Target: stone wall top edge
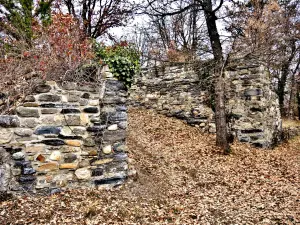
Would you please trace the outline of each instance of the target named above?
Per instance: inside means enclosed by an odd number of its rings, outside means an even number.
[[[192,62],[187,62],[189,63],[179,63],[173,64],[161,65],[155,66],[145,67],[141,68],[141,71],[144,72],[144,71],[146,72],[150,70],[150,71],[152,70],[166,68],[183,68],[187,66],[192,66],[196,63]]]

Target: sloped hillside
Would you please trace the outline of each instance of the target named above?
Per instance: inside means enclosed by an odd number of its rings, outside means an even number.
[[[137,172],[137,176],[133,177],[127,184],[113,191],[97,190],[73,190],[46,197],[21,197],[0,203],[0,224],[146,224],[295,224],[300,223],[300,138],[296,138],[278,147],[274,150],[257,150],[242,144],[233,144],[233,154],[225,157],[221,151],[214,146],[214,136],[200,133],[197,128],[191,127],[178,120],[162,116],[146,110],[130,109],[130,125],[128,142],[131,164]]]

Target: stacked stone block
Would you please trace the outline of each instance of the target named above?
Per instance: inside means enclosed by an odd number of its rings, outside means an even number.
[[[100,84],[84,84],[68,82],[64,83],[48,82],[35,88],[34,93],[26,97],[24,102],[16,108],[16,115],[8,115],[0,116],[0,153],[3,158],[0,164],[0,184],[2,190],[11,191],[51,191],[66,187],[77,187],[87,186],[92,187],[100,185],[112,187],[123,183],[127,176],[127,151],[125,142],[127,125],[126,88],[122,83],[114,79],[109,72],[104,72],[105,79]]]
[[[231,61],[225,71],[225,77],[227,86],[226,90],[227,106],[227,113],[230,118],[230,130],[239,141],[244,142],[248,142],[257,147],[269,148],[280,141],[281,135],[281,119],[278,100],[275,92],[271,88],[271,78],[265,66],[259,64],[256,58],[246,57],[248,58],[239,58]]]

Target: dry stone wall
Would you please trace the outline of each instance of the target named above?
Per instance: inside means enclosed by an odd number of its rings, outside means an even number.
[[[212,109],[207,105],[208,97],[207,91],[201,90],[199,83],[200,82],[198,74],[194,71],[190,65],[181,65],[177,66],[173,66],[162,68],[154,68],[144,69],[141,73],[136,76],[130,91],[130,104],[136,107],[140,107],[140,106],[154,109],[160,113],[165,115],[174,117],[185,120],[188,124],[198,126],[204,131],[215,132],[215,126],[213,119],[214,114]]]
[[[85,186],[92,187],[98,186],[105,187],[112,187],[123,183],[127,177],[128,168],[127,161],[127,150],[125,142],[127,125],[126,88],[122,83],[114,79],[109,72],[105,72],[106,78],[100,84],[82,84],[69,82],[61,84],[50,82],[36,86],[35,93],[26,97],[25,102],[16,107],[16,115],[0,115],[0,191],[8,191],[53,192],[66,187],[81,187]]]
[[[271,79],[269,73],[266,68],[258,63],[257,60],[250,57],[232,60],[226,69],[225,74],[226,86],[227,112],[230,118],[229,126],[231,131],[238,140],[242,142],[249,142],[258,147],[269,148],[279,142],[281,138],[282,124],[277,96],[275,92],[271,90]]]
[[[271,84],[269,75],[265,67],[259,64],[257,60],[251,58],[241,58],[232,60],[225,69],[226,97],[226,109],[228,117],[228,129],[240,142],[248,142],[258,147],[268,148],[280,141],[281,123],[278,100],[276,94],[271,89]],[[137,75],[130,92],[130,104],[137,107],[142,107],[151,108],[163,114],[185,120],[189,124],[194,125],[206,132],[215,133],[215,126],[214,113],[209,102],[210,98],[208,92],[203,89],[201,78],[201,73],[194,71],[191,65],[182,65],[163,68],[152,68],[143,70],[141,74]]]

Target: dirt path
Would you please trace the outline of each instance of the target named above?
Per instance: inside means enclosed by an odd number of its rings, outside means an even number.
[[[128,141],[130,156],[133,160],[132,164],[138,172],[137,178],[129,182],[119,190],[109,192],[105,191],[75,190],[48,197],[36,197],[20,198],[0,204],[0,224],[22,224],[26,223],[37,224],[51,223],[55,224],[296,224],[300,222],[300,137],[273,150],[255,150],[246,145],[238,144],[233,145],[233,154],[225,157],[214,145],[214,136],[201,134],[196,128],[189,127],[181,121],[155,114],[149,111],[132,109],[130,113],[130,125]]]

